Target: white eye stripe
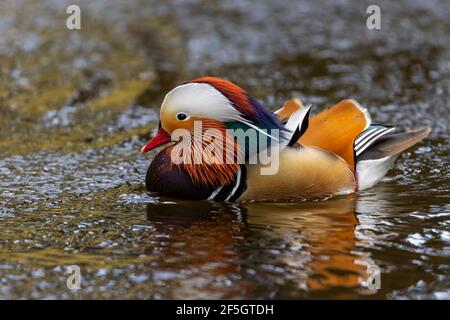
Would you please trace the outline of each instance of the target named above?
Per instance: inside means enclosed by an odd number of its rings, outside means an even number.
[[[191,117],[197,117],[208,118],[224,122],[236,120],[242,120],[241,115],[231,104],[229,100],[219,91],[209,84],[203,83],[188,83],[175,88],[166,95],[161,107],[161,113],[166,112],[174,114],[182,112],[186,113]]]

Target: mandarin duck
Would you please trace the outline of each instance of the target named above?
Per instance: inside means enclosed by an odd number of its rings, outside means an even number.
[[[429,134],[430,129],[426,128],[395,134],[392,126],[372,124],[368,111],[353,100],[344,100],[317,115],[310,116],[310,106],[306,107],[297,99],[286,102],[279,110],[272,112],[234,83],[216,77],[202,77],[176,87],[166,95],[161,106],[159,127],[155,136],[140,151],[144,153],[161,146],[165,146],[154,158],[148,169],[145,182],[147,191],[154,194],[182,199],[222,201],[290,201],[321,198],[352,193],[372,187],[383,177],[392,166],[399,153],[421,141]],[[205,142],[198,144],[193,141],[211,128],[210,140],[220,141],[218,145],[232,151],[226,162],[219,152],[207,152],[201,148]],[[276,150],[277,169],[269,174],[262,171],[269,165],[258,160],[258,155],[269,150]],[[248,135],[247,140],[238,139],[237,132],[246,132],[252,129],[257,135]],[[185,161],[174,161],[175,149],[182,144],[185,150],[177,153]],[[192,156],[183,157],[190,152],[197,153],[197,162],[188,161]],[[190,135],[176,134],[182,129]]]

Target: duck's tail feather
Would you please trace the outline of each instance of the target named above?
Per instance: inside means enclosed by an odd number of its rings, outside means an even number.
[[[363,190],[373,186],[385,175],[392,166],[399,154],[403,151],[411,147],[424,139],[431,132],[430,128],[422,128],[420,129],[403,133],[386,135],[378,140],[361,153],[356,159],[356,170],[359,190]]]

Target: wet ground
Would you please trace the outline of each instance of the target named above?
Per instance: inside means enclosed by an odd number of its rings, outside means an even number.
[[[65,28],[66,8],[70,1],[44,0],[9,0],[0,2],[0,289],[0,298],[290,298],[329,298],[450,299],[450,197],[449,144],[450,30],[448,1],[225,1],[79,1],[82,13],[82,31],[70,31]],[[143,156],[138,153],[157,123],[159,103],[167,90],[183,81],[205,74],[225,77],[236,82],[273,109],[289,97],[298,97],[318,110],[351,96],[369,109],[375,122],[396,124],[401,129],[429,126],[434,130],[421,146],[403,154],[385,179],[374,188],[349,197],[314,202],[278,204],[230,204],[176,201],[147,196],[142,181],[153,154]],[[381,6],[382,30],[366,29],[366,6],[376,3]],[[81,290],[72,293],[66,286],[68,265],[79,265],[82,275]],[[364,287],[373,270],[381,270],[380,290]]]

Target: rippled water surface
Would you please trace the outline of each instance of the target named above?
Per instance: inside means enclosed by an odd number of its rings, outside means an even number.
[[[195,0],[147,1],[79,1],[82,12],[82,31],[68,31],[65,27],[67,0],[9,0],[0,2],[0,290],[0,298],[291,298],[415,298],[450,299],[450,253],[449,140],[450,30],[448,1],[199,1]],[[204,74],[225,77],[239,84],[272,109],[295,96],[314,105],[315,112],[351,96],[369,109],[375,122],[397,124],[400,130],[424,126],[433,128],[430,137],[416,148],[402,154],[393,170],[375,188],[347,197],[304,203],[239,204],[175,201],[146,195],[142,180],[153,154],[142,156],[138,152],[157,124],[159,104],[165,92],[179,83]],[[382,30],[366,29],[366,7],[376,2],[382,10]],[[79,265],[82,273],[81,290],[73,292],[66,288],[66,266]],[[374,268],[381,271],[381,289],[368,289],[364,285]]]

